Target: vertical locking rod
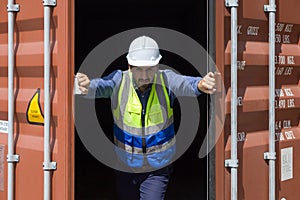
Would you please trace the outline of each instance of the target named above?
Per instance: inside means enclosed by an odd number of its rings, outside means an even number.
[[[264,7],[264,11],[269,13],[269,152],[264,153],[264,157],[269,163],[269,200],[275,200],[275,162],[276,158],[275,143],[275,17],[276,9],[275,0],[269,0],[269,5],[265,5]]]
[[[51,60],[50,37],[50,31],[51,11],[52,7],[56,5],[56,0],[43,0],[44,10],[44,161],[43,165],[44,173],[44,200],[51,200],[51,175],[52,171],[56,169],[56,163],[51,161],[50,135],[51,119],[51,110],[50,87],[50,72]]]
[[[7,190],[7,200],[14,200],[15,178],[15,165],[19,160],[19,155],[15,155],[14,132],[14,119],[15,107],[14,82],[15,55],[14,48],[14,33],[15,13],[19,11],[19,4],[14,4],[14,0],[9,0],[7,5],[8,19],[8,150],[7,159],[8,165]]]
[[[231,158],[225,161],[225,166],[230,167],[231,173],[231,200],[237,200],[238,192],[238,179],[237,174],[238,170],[237,149],[237,14],[238,0],[225,0],[225,6],[230,8],[231,12]]]

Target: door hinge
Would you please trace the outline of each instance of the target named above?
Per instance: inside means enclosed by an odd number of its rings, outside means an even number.
[[[238,7],[238,0],[225,0],[225,6],[228,7]]]
[[[43,166],[44,171],[49,171],[58,169],[57,168],[57,163],[55,162],[45,162],[44,161]]]
[[[228,159],[226,160],[225,161],[225,167],[234,168],[238,168],[238,162],[240,161],[232,159]]]
[[[264,155],[264,159],[267,160],[276,160],[276,152],[273,153],[269,152],[265,152]]]
[[[56,0],[43,0],[43,5],[46,6],[56,6]]]
[[[19,12],[20,10],[20,8],[19,4],[8,4],[7,7],[7,11],[10,12]]]
[[[276,5],[264,5],[264,11],[267,12],[276,12]]]
[[[7,155],[7,162],[10,163],[15,163],[19,162],[20,156],[16,154],[12,155]]]

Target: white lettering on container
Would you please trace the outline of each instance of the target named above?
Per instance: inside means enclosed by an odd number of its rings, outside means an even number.
[[[284,141],[285,139],[282,132],[275,132],[275,141]]]
[[[275,34],[275,42],[277,43],[281,43],[281,35],[279,34]]]
[[[284,75],[285,76],[290,76],[294,73],[293,72],[294,67],[285,67],[287,68],[281,67],[276,67],[275,70],[275,74],[278,76]]]
[[[290,35],[285,34],[283,35],[279,34],[275,34],[275,43],[277,43],[290,44],[291,43],[290,39]]]
[[[238,142],[242,142],[247,140],[246,137],[246,133],[244,132],[238,132],[237,135],[237,140]]]
[[[237,104],[238,106],[242,106],[243,104],[243,97],[239,96],[238,98],[237,96]]]
[[[275,109],[279,109],[277,108],[282,109],[286,108],[286,104],[285,99],[281,99],[279,100],[275,100]]]
[[[294,108],[296,107],[295,103],[295,99],[278,99],[280,100],[275,100],[275,109],[279,109],[290,108]]]
[[[275,97],[284,97],[284,94],[282,89],[275,89]]]
[[[293,66],[289,66],[285,67],[279,66],[278,65],[296,65],[295,58],[294,60],[294,56],[288,55],[290,56],[282,55],[279,55],[275,56],[275,66],[276,64],[275,73],[277,75],[281,75],[288,76],[292,75],[294,68]]]
[[[285,32],[287,32],[291,33],[293,29],[293,25],[291,24],[287,24],[285,28]]]
[[[287,102],[288,108],[294,108],[295,106],[295,100],[293,99],[288,99]]]
[[[247,61],[242,60],[244,61],[237,61],[237,66],[238,70],[242,70],[241,71],[245,70],[246,62]]]
[[[294,96],[293,92],[292,92],[291,88],[284,88],[284,93],[285,91],[286,96]]]
[[[275,74],[278,75],[282,75],[284,71],[284,67],[276,67],[276,71]]]
[[[281,129],[282,125],[281,127],[282,122],[280,121],[275,121],[275,130],[281,130]]]
[[[242,35],[242,33],[241,28],[242,30],[242,25],[237,25],[237,34]]]
[[[285,56],[283,56],[279,55],[278,58],[278,64],[280,64],[284,65],[286,62]]]
[[[291,128],[291,120],[283,120],[283,127],[284,129]]]
[[[288,141],[289,140],[296,139],[296,137],[294,135],[293,131],[287,131],[286,130],[285,135]]]
[[[280,132],[280,141],[284,141],[285,139],[282,132]]]
[[[279,64],[283,65],[286,64],[286,57],[283,55],[277,55],[279,56],[275,56],[275,64]]]
[[[290,40],[290,35],[282,35],[282,43],[286,44],[290,44],[291,43]]]
[[[256,36],[258,35],[259,29],[261,27],[252,26],[248,26],[247,31],[247,35],[251,35]]]
[[[285,25],[286,24],[278,23],[275,25],[275,31],[280,32],[282,31]]]
[[[292,73],[293,67],[287,67],[285,70],[284,75],[287,76],[292,75]]]
[[[285,120],[281,121],[282,120],[278,121],[275,121],[275,130],[281,130],[283,127],[283,129],[287,129],[292,128],[291,124],[291,120]]]
[[[291,24],[290,24],[279,23],[275,24],[275,31],[279,33],[276,33],[275,36],[275,42],[278,43],[289,44],[291,43],[290,38],[290,34],[292,33],[293,29],[293,25]],[[283,34],[284,33],[286,34]]]
[[[295,65],[294,56],[287,56],[287,64],[291,65]]]

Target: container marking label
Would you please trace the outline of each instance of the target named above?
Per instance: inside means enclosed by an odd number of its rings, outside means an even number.
[[[282,128],[285,129],[292,128],[292,124],[291,120],[285,119],[287,120],[283,120],[275,121],[275,129],[277,130],[281,130]]]
[[[278,65],[296,65],[295,58],[295,56],[291,55],[275,55],[275,64]]]
[[[0,145],[0,191],[3,192],[4,190],[4,154],[5,146],[1,144]]]
[[[275,36],[275,42],[278,43],[289,44],[291,43],[290,38],[290,34],[294,33],[293,32],[293,26],[295,25],[291,24],[277,23],[275,26],[275,31],[277,32]]]
[[[0,132],[2,133],[6,133],[7,135],[8,131],[8,121],[2,120],[0,120]]]
[[[32,124],[43,125],[44,123],[44,117],[41,109],[40,102],[40,89],[38,88],[36,92],[33,96],[29,102],[28,107],[26,112],[26,116],[28,123]]]
[[[246,136],[246,132],[238,132],[237,135],[237,141],[239,142],[243,142],[247,140]]]
[[[275,141],[284,141],[285,139],[282,132],[275,132]]]
[[[238,60],[237,62],[237,66],[238,70],[243,71],[245,70],[246,62],[245,60]]]
[[[295,103],[295,99],[281,99],[279,100],[275,100],[275,109],[281,109],[290,108],[294,108],[296,107]]]
[[[293,108],[297,107],[296,106],[295,104],[295,100],[294,98],[290,98],[288,99],[275,99],[275,109]],[[275,97],[294,97],[294,94],[291,88],[286,88],[282,89],[275,89]]]
[[[294,67],[276,67],[275,74],[278,76],[289,76],[293,75],[293,73]]]
[[[256,26],[248,26],[247,31],[247,35],[250,35],[255,36],[259,35],[259,31],[260,27]]]
[[[293,178],[293,147],[289,147],[287,148],[281,149],[281,181],[285,181]]]
[[[241,28],[242,30],[242,25],[237,25],[237,34],[242,35],[243,34]]]
[[[277,32],[281,32],[283,29],[285,25],[286,24],[281,23],[277,23],[275,26],[275,31]]]
[[[288,141],[289,140],[296,139],[296,138],[293,131],[291,129],[290,131],[286,131],[285,134],[285,135]]]
[[[293,97],[294,95],[294,94],[291,88],[286,88],[282,89],[275,89],[275,97],[283,97],[287,96],[288,97]]]

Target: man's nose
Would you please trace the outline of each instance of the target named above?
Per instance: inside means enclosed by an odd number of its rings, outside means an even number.
[[[147,79],[147,74],[146,70],[142,70],[142,75],[141,73],[142,79]]]

